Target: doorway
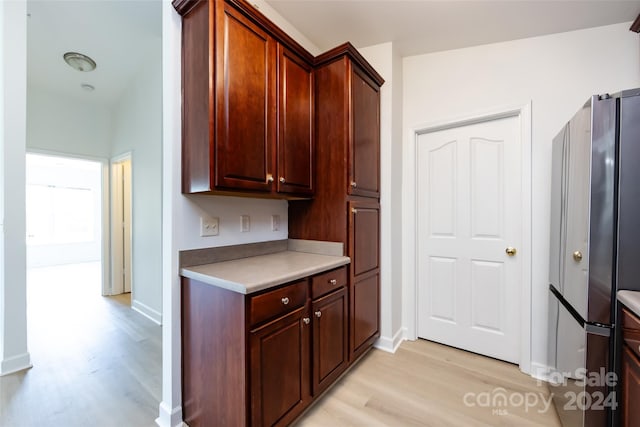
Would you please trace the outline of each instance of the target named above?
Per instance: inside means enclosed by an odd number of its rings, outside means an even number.
[[[111,201],[111,233],[112,278],[111,295],[116,295],[124,293],[132,293],[132,176],[131,153],[112,159],[111,168],[111,180],[112,184]]]
[[[418,229],[419,337],[424,338],[514,363],[518,363],[520,338],[519,318],[521,263],[517,251],[521,246],[521,144],[518,131],[518,117],[508,117],[421,134],[418,138]]]
[[[408,321],[406,336],[409,340],[421,337],[516,363],[524,373],[531,370],[531,111],[530,103],[413,128],[407,146],[414,157],[407,163],[405,192],[403,238],[412,257],[407,257],[404,270],[408,281],[403,305]],[[497,354],[495,350],[504,344],[498,342],[508,332],[514,336],[508,354]],[[520,194],[509,208],[500,207],[508,197],[509,187],[516,187]],[[520,148],[509,156],[504,145],[515,138]],[[512,127],[505,135],[493,134],[492,125]],[[520,225],[506,225],[513,218],[521,219]],[[517,230],[516,234],[506,233],[507,228]]]
[[[31,152],[26,154],[26,216],[27,268],[34,268],[86,263],[99,263],[103,272],[108,260],[104,260],[104,249],[103,196],[104,191],[103,172],[104,162],[93,159]]]

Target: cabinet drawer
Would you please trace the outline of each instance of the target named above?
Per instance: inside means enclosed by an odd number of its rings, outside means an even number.
[[[277,317],[305,304],[307,297],[308,280],[304,279],[283,287],[258,295],[251,297],[249,304],[249,322],[251,326],[255,325],[269,319]]]
[[[347,285],[347,274],[346,267],[343,267],[321,274],[312,277],[311,292],[311,298],[314,299]]]

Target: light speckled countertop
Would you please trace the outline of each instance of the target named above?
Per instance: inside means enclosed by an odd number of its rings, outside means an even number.
[[[628,308],[635,314],[640,317],[640,291],[621,290],[617,292],[617,299]]]
[[[249,294],[295,280],[333,269],[350,263],[350,259],[345,256],[337,256],[288,250],[280,252],[208,264],[186,267],[180,270],[181,275],[201,282],[244,294]]]

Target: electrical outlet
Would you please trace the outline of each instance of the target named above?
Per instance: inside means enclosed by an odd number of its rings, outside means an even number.
[[[272,215],[271,218],[272,227],[272,231],[278,231],[280,228],[280,216],[278,215]]]
[[[243,232],[249,232],[250,230],[250,219],[249,215],[241,215],[240,220],[240,231]]]
[[[219,233],[219,218],[215,217],[210,217],[206,216],[204,217],[200,217],[200,232],[202,237],[209,236],[217,236]]]

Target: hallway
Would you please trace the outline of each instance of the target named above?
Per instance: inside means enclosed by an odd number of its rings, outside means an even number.
[[[91,426],[95,427],[130,426],[150,427],[155,425],[161,393],[161,327],[130,308],[130,293],[107,298],[100,295],[100,262],[31,269],[27,271],[29,349],[33,365],[32,369],[0,378],[0,426],[23,427],[58,426]]]

